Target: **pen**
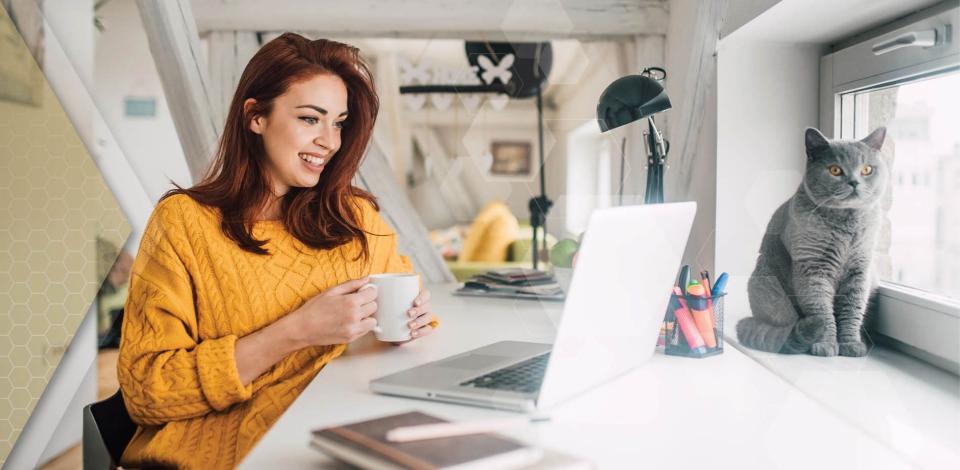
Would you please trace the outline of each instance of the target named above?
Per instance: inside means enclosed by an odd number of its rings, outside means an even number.
[[[386,439],[390,442],[406,442],[465,435],[487,433],[530,424],[531,419],[526,417],[510,417],[462,422],[447,422],[413,426],[399,427],[386,432]]]
[[[710,274],[708,270],[704,270],[702,273],[702,283],[705,289],[703,295],[707,300],[707,308],[710,313],[709,318],[712,331],[716,328],[716,320],[713,302],[713,291],[712,287],[713,283]]]
[[[728,276],[727,272],[722,272],[718,277],[715,284],[714,284],[711,292],[711,296],[715,297],[724,293],[725,286],[727,282]]]
[[[681,269],[677,282],[677,286],[681,289],[686,289],[687,285],[689,281],[689,265],[684,265]]]

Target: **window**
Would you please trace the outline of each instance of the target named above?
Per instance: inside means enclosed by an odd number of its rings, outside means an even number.
[[[939,174],[952,174],[960,165],[960,72],[953,71],[880,89],[853,92],[853,106],[841,109],[841,114],[852,113],[852,135],[840,135],[844,138],[862,139],[872,130],[885,124],[888,128],[886,150],[892,159],[891,203],[887,213],[890,222],[889,249],[889,266],[881,266],[881,279],[953,299],[960,299],[960,278],[955,277],[953,267],[960,265],[960,213],[955,205],[960,198],[960,188],[955,181],[930,177]],[[903,184],[902,174],[912,174],[911,185]]]
[[[570,133],[567,142],[567,161],[566,228],[568,232],[576,237],[584,231],[590,215],[594,209],[611,206],[611,156],[609,139],[602,136],[596,121],[589,121],[579,126]]]
[[[960,171],[960,65],[960,46],[957,39],[957,2],[944,2],[834,47],[834,51],[821,59],[821,128],[842,139],[860,139],[882,124],[889,128],[884,153],[892,161],[890,196],[884,203],[886,219],[874,262],[881,281],[877,299],[876,333],[907,352],[956,373],[960,373],[960,215],[955,206],[960,194],[960,181],[950,177]],[[886,46],[905,43],[920,37],[935,37],[933,43],[921,43],[895,48]]]

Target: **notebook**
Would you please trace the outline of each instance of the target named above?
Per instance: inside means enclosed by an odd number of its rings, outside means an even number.
[[[462,287],[455,291],[453,295],[466,296],[510,298],[526,298],[540,300],[549,300],[564,301],[565,293],[553,275],[545,272],[519,268],[490,271],[474,276],[464,283]]]
[[[543,271],[523,268],[507,268],[509,269],[493,270],[477,275],[476,278],[484,278],[487,280],[503,284],[518,285],[534,285],[551,283],[556,282],[552,274]]]
[[[523,468],[540,461],[543,454],[541,450],[506,437],[494,434],[480,434],[450,437],[400,443],[388,442],[385,436],[388,431],[398,427],[447,422],[441,418],[415,411],[313,431],[311,445],[332,457],[362,469],[375,470],[392,470],[396,469],[427,470],[437,469],[456,470],[513,469]]]

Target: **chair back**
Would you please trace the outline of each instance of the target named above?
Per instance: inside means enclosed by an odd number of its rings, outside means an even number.
[[[133,437],[137,427],[127,412],[121,392],[118,390],[115,394],[104,400],[87,405],[83,410],[83,469],[90,470],[111,469],[116,468],[125,449]]]

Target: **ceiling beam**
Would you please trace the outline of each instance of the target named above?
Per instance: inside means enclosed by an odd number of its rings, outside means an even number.
[[[452,7],[450,0],[408,0],[401,2],[386,0],[357,0],[319,5],[311,0],[273,0],[267,10],[259,2],[212,0],[191,0],[200,33],[219,30],[278,31],[321,31],[324,36],[349,38],[358,37],[479,39],[526,41],[556,39],[617,39],[625,36],[666,34],[668,22],[668,2],[661,0],[529,0],[521,2],[513,0],[489,0],[481,2],[465,2]]]

